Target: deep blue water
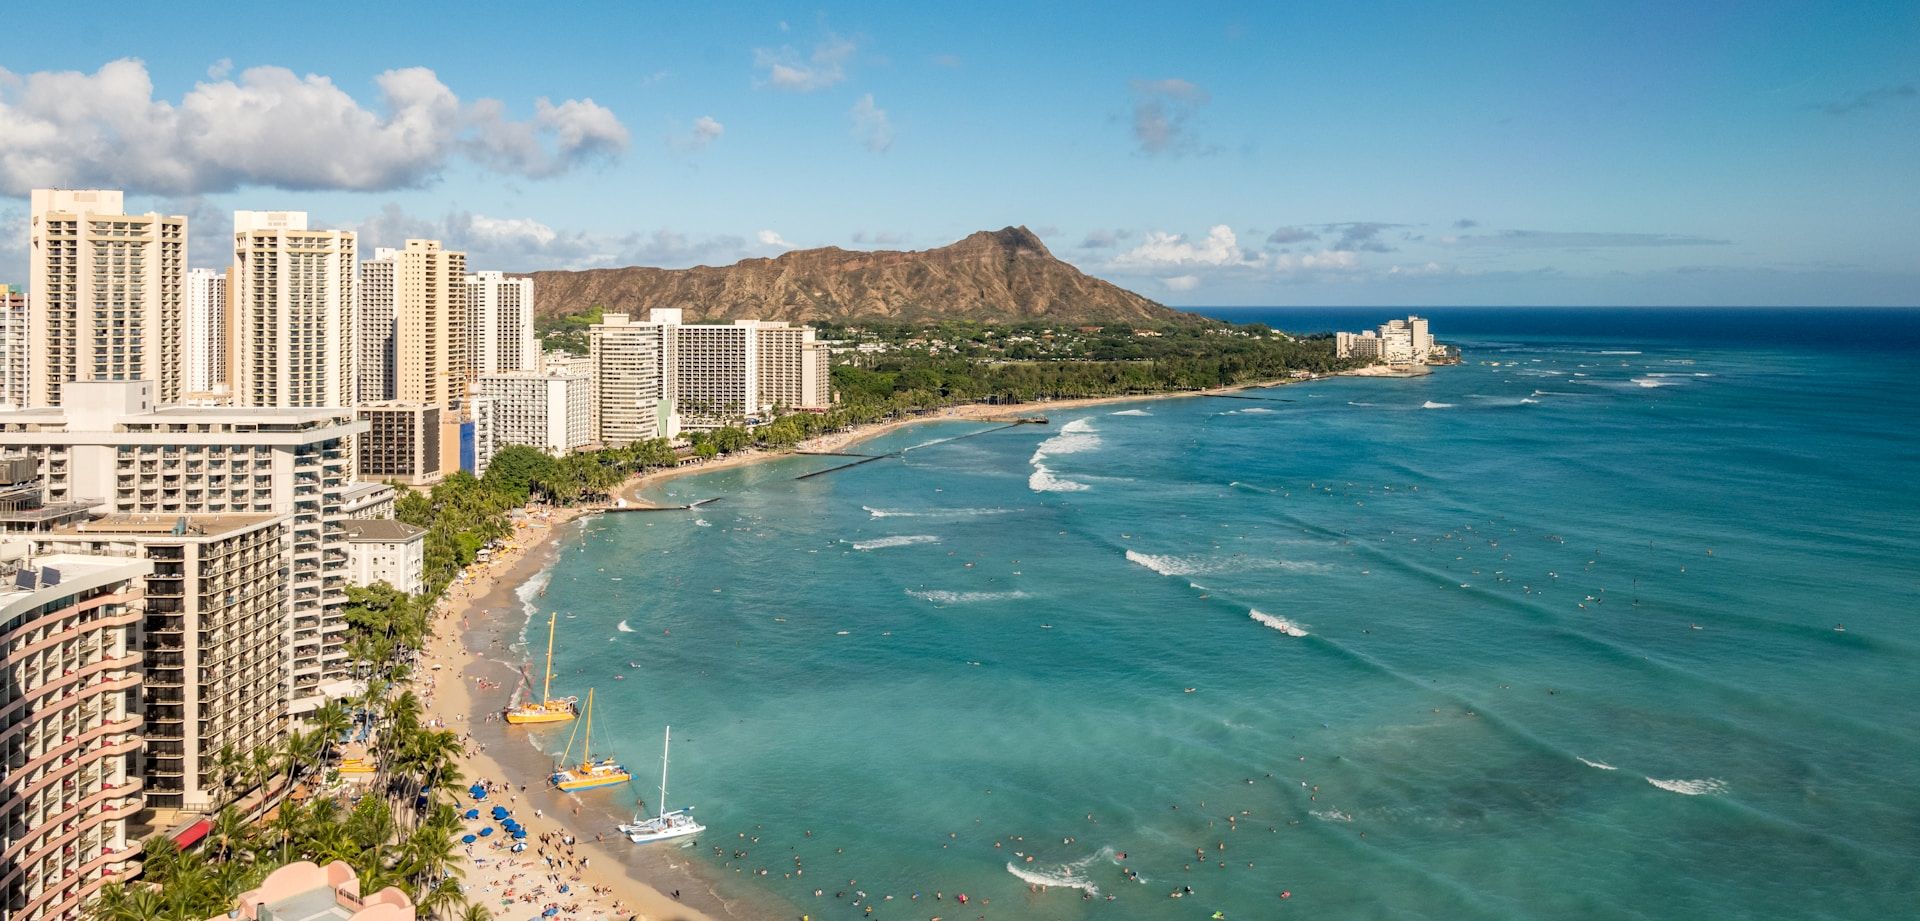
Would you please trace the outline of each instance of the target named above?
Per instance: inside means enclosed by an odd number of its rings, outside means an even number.
[[[617,515],[591,521],[571,539],[540,605],[563,612],[560,672],[570,694],[598,687],[597,745],[629,760],[636,788],[583,795],[618,812],[654,795],[660,727],[675,725],[674,804],[695,803],[713,831],[688,853],[729,886],[773,893],[819,919],[864,917],[851,903],[864,890],[881,918],[1383,918],[1887,918],[1913,915],[1920,886],[1920,561],[1920,403],[1913,382],[1917,311],[1548,311],[1433,309],[1435,335],[1464,349],[1467,362],[1416,380],[1334,379],[1248,394],[1266,399],[1184,398],[1053,412],[1049,427],[936,422],[892,433],[858,449],[900,456],[801,481],[831,459],[795,458],[666,483],[657,499],[722,498],[694,512]],[[1374,325],[1395,311],[1220,311],[1294,330]],[[537,738],[557,751],[565,730]]]

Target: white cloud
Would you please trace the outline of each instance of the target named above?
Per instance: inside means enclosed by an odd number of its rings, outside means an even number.
[[[210,66],[206,72],[208,77],[215,80],[225,79],[232,72],[233,64],[231,58],[223,57]]]
[[[694,153],[705,149],[724,135],[725,129],[723,124],[710,116],[704,115],[695,120],[691,129],[687,133],[670,136],[667,141],[673,149],[687,153]]]
[[[755,66],[765,71],[757,85],[797,92],[811,92],[838,84],[845,79],[845,65],[857,49],[854,41],[829,33],[804,59],[791,45],[775,49],[755,49]]]
[[[1259,264],[1263,257],[1245,252],[1239,247],[1236,235],[1227,224],[1213,226],[1204,240],[1190,241],[1183,235],[1156,231],[1149,233],[1141,244],[1113,259],[1108,265],[1113,270],[1151,272],[1157,269],[1195,266],[1218,267]]]
[[[368,254],[377,246],[399,246],[408,238],[440,239],[448,248],[467,252],[470,270],[534,271],[545,269],[581,269],[632,265],[683,267],[699,264],[728,264],[765,251],[740,235],[720,234],[696,238],[670,228],[610,234],[556,228],[531,217],[497,217],[456,209],[437,219],[420,218],[391,203],[358,225],[362,251]]]
[[[758,231],[756,237],[761,244],[768,246],[790,249],[794,246],[784,239],[778,232],[768,229]]]
[[[867,93],[849,110],[854,123],[853,133],[868,150],[875,153],[883,153],[889,149],[893,141],[893,131],[887,111],[876,106],[872,93]]]
[[[1200,280],[1198,276],[1189,274],[1162,278],[1161,283],[1171,291],[1189,291],[1199,286]]]
[[[271,66],[247,68],[234,80],[216,77],[196,85],[177,102],[155,98],[152,80],[143,61],[122,58],[93,72],[47,71],[18,75],[0,71],[0,193],[21,194],[32,187],[100,185],[153,194],[188,195],[245,188],[384,190],[425,185],[460,156],[497,172],[536,178],[555,175],[625,150],[629,134],[612,112],[588,99],[536,100],[532,119],[513,121],[498,100],[461,101],[431,70],[418,67],[386,71],[375,79],[381,97],[376,107],[364,106],[326,77]]]

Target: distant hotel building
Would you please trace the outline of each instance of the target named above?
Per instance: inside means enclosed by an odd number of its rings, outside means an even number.
[[[188,272],[184,352],[186,393],[195,397],[209,397],[225,391],[229,384],[230,357],[229,352],[228,273],[196,267]]]
[[[394,400],[395,351],[396,343],[395,284],[399,250],[376,247],[374,259],[362,263],[356,321],[357,359],[359,374],[357,398],[360,402],[369,403]]]
[[[1336,332],[1336,358],[1349,358],[1387,364],[1423,364],[1436,355],[1436,346],[1426,318],[1411,316],[1405,319],[1392,320],[1373,330],[1356,333]]]
[[[310,230],[305,211],[236,211],[234,217],[233,325],[235,330],[232,392],[234,405],[268,407],[349,407],[355,403],[357,386],[355,322],[356,234],[350,231]]]
[[[509,278],[497,271],[484,271],[465,276],[467,308],[467,351],[474,375],[539,370],[540,354],[533,323],[533,281],[529,278]]]
[[[0,698],[0,844],[0,917],[35,921],[81,918],[84,904],[105,884],[138,869],[140,843],[128,835],[128,820],[142,809],[142,782],[137,769],[144,717],[132,705],[140,696],[142,657],[138,641],[142,607],[139,584],[154,565],[140,560],[61,554],[31,557],[22,543],[0,548],[0,662],[5,662]]]
[[[590,376],[562,371],[481,374],[478,386],[491,406],[493,442],[498,446],[515,445],[531,446],[557,456],[567,454],[592,442],[591,381]]]
[[[348,446],[368,428],[344,408],[155,407],[151,381],[74,383],[66,386],[67,405],[0,412],[0,453],[35,460],[48,507],[84,502],[98,512],[177,516],[264,515],[289,516],[279,525],[289,542],[288,605],[279,621],[286,667],[281,677],[289,713],[301,713],[350,690],[343,615],[345,592],[344,500],[354,469]]]
[[[7,285],[0,285],[0,409],[25,406],[28,383],[28,365],[29,343],[27,298],[25,292],[16,290]]]
[[[29,222],[29,385],[25,402],[35,406],[60,406],[67,381],[153,381],[155,398],[166,405],[179,403],[185,390],[183,351],[185,342],[187,219],[181,216],[123,214],[123,192],[110,190],[35,189],[31,192]]]
[[[358,587],[383,582],[410,595],[423,593],[427,588],[424,573],[424,549],[425,529],[408,523],[386,518],[352,519],[345,526],[348,555],[349,580]]]
[[[763,422],[777,410],[811,410],[831,407],[830,352],[827,343],[816,340],[814,330],[778,322],[741,320],[728,324],[685,324],[680,309],[653,309],[646,323],[636,323],[626,314],[608,314],[591,330],[595,412],[594,431],[598,440],[616,445],[641,438],[670,436],[682,429],[702,430]]]

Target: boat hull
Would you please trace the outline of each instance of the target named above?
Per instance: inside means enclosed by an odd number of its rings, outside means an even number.
[[[640,844],[651,843],[698,834],[706,830],[704,825],[696,825],[676,827],[662,832],[630,832],[626,834],[631,843]]]
[[[553,710],[541,709],[539,710],[511,710],[506,713],[505,718],[508,723],[518,725],[562,722],[575,719],[576,715],[570,710]]]
[[[581,777],[557,774],[550,779],[555,787],[564,791],[573,791],[590,789],[629,782],[631,778],[629,774],[621,773]]]

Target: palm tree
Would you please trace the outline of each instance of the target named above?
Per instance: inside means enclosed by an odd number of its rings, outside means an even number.
[[[322,762],[326,761],[336,741],[351,728],[353,722],[343,703],[338,700],[329,700],[314,712],[311,720],[315,731],[319,733],[321,745],[319,754]]]
[[[459,921],[492,921],[493,915],[484,904],[477,902],[468,904],[460,916]]]
[[[229,805],[221,810],[215,817],[207,838],[207,846],[222,861],[246,851],[253,837],[253,831],[243,814],[235,807]]]
[[[414,900],[416,906],[423,916],[440,917],[443,909],[450,910],[461,904],[465,899],[458,882],[451,878],[442,878],[429,887]]]

